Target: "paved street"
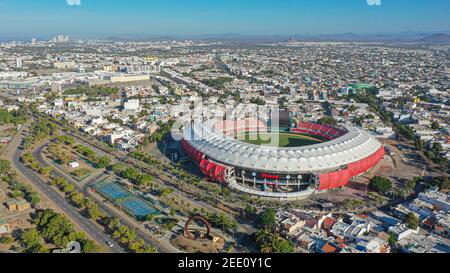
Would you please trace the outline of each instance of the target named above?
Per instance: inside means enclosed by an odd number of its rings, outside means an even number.
[[[76,208],[68,204],[67,200],[58,193],[55,189],[50,186],[38,175],[24,165],[20,160],[22,154],[22,150],[16,149],[13,156],[12,162],[14,167],[23,175],[28,178],[31,183],[42,193],[56,204],[68,217],[74,221],[92,238],[105,248],[117,253],[124,253],[125,250],[115,244],[114,248],[109,248],[106,243],[114,240],[109,235],[105,234],[101,227],[92,222],[91,220],[82,216]]]
[[[170,253],[179,252],[179,250],[173,247],[169,242],[165,240],[159,241],[152,238],[145,232],[141,231],[146,229],[142,225],[137,223],[130,217],[124,213],[117,210],[113,206],[103,202],[103,198],[100,198],[91,192],[89,190],[89,185],[95,182],[105,174],[103,173],[85,181],[84,183],[77,182],[71,177],[67,175],[61,171],[57,168],[53,166],[54,168],[54,174],[65,179],[69,182],[76,186],[79,190],[83,192],[86,197],[94,197],[100,209],[108,215],[116,217],[120,220],[122,224],[135,228],[139,238],[144,240],[147,244],[155,247],[161,253]],[[39,162],[43,166],[48,166],[51,164],[47,161],[46,161],[42,155],[43,151],[47,145],[46,144],[40,146],[33,151],[33,155]]]

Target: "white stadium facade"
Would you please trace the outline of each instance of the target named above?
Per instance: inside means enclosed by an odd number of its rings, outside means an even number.
[[[199,167],[202,173],[210,180],[226,184],[230,187],[238,191],[258,196],[283,200],[294,200],[304,198],[314,193],[342,187],[346,185],[351,178],[359,175],[374,167],[385,155],[384,147],[381,143],[364,131],[353,127],[335,127],[305,122],[300,122],[288,130],[289,135],[297,134],[302,136],[321,139],[320,143],[295,147],[284,147],[265,145],[256,145],[241,140],[238,136],[244,133],[258,133],[270,131],[267,125],[262,121],[255,119],[245,119],[238,121],[224,121],[210,120],[196,124],[192,122],[184,126],[181,144],[184,153],[192,159]]]

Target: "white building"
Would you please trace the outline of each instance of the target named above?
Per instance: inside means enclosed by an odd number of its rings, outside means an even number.
[[[22,68],[23,64],[21,59],[19,58],[17,58],[16,61],[16,67],[18,68]]]
[[[397,224],[399,225],[389,227],[388,231],[392,233],[396,236],[398,241],[399,241],[411,235],[412,234],[417,234],[419,229],[418,227],[417,230],[413,230],[409,228],[408,227],[406,224]]]
[[[132,100],[128,100],[128,101],[124,103],[124,110],[127,111],[138,111],[140,108],[140,104],[138,99],[134,99]]]
[[[438,209],[436,210],[442,210],[446,212],[450,211],[450,201],[449,194],[442,193],[437,191],[430,191],[426,192],[423,192],[419,194],[418,198],[433,205]]]
[[[71,162],[70,164],[69,162],[69,166],[73,169],[77,168],[81,165],[77,162]]]

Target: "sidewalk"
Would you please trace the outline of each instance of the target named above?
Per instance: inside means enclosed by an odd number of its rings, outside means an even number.
[[[153,238],[151,233],[145,228],[143,224],[137,223],[135,219],[131,217],[127,214],[119,209],[108,201],[96,194],[89,190],[89,184],[93,183],[101,175],[93,176],[86,180],[81,183],[72,178],[51,162],[46,157],[39,153],[35,155],[37,159],[46,165],[55,166],[54,171],[58,176],[62,177],[72,184],[86,196],[89,196],[93,198],[99,206],[103,212],[105,212],[122,220],[127,225],[138,230],[150,240],[154,241],[156,245],[164,244],[165,250],[168,250],[172,253],[177,252],[181,252],[175,248],[168,242],[161,241]],[[42,148],[47,144],[44,144],[35,149],[35,152],[42,152]],[[106,212],[105,207],[108,207]]]

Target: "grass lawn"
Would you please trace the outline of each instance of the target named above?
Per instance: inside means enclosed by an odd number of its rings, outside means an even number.
[[[71,159],[70,162],[74,161],[79,162],[80,166],[74,169],[69,166],[58,161],[49,153],[45,156],[49,159],[55,164],[59,166],[62,171],[76,180],[81,181],[92,175],[95,175],[101,172],[100,170],[96,169],[91,165],[89,160],[85,159],[82,155],[77,153],[72,147],[65,145],[61,145],[61,149],[64,153],[68,154]]]
[[[322,140],[313,137],[297,134],[279,132],[267,133],[259,132],[261,133],[246,133],[238,135],[238,140],[251,144],[275,147],[297,147],[310,145],[317,144],[323,142]]]

